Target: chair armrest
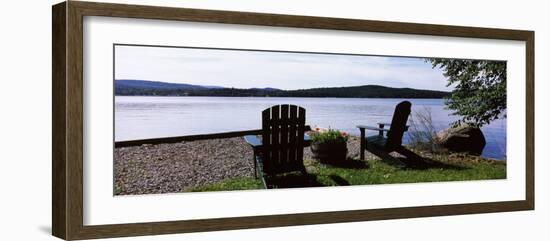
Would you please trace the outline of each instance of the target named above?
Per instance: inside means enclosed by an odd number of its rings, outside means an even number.
[[[357,125],[357,128],[361,129],[365,129],[379,131],[389,131],[389,129],[385,129],[376,127],[361,125]]]
[[[262,146],[262,142],[259,140],[257,136],[253,135],[247,135],[245,136],[244,137],[245,141],[251,146],[255,149],[260,147]]]
[[[391,123],[387,123],[379,122],[380,123],[376,123],[383,128],[383,127],[387,125],[387,126],[391,126]],[[406,125],[405,127],[405,131],[408,131],[409,127],[409,125]]]

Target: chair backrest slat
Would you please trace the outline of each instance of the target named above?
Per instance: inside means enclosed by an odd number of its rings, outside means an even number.
[[[289,134],[289,124],[290,126],[289,117],[289,106],[287,105],[282,105],[280,108],[281,112],[280,113],[281,126],[280,127],[280,151],[279,155],[280,161],[281,163],[285,163],[289,160],[288,156],[289,146],[288,138]]]
[[[303,158],[304,134],[305,128],[305,123],[306,113],[304,108],[299,107],[298,110],[297,132],[296,142],[296,146],[300,148],[296,148],[296,154],[298,160],[298,157],[301,162]]]
[[[403,135],[406,130],[407,121],[411,112],[411,108],[412,104],[408,101],[403,101],[398,104],[395,109],[392,120],[390,128],[388,132],[387,137],[386,148],[391,148],[398,147],[402,145],[402,141]]]
[[[297,137],[297,132],[298,130],[297,125],[289,125],[289,139],[288,143],[292,146],[292,143],[296,143]],[[297,112],[297,106],[293,105],[290,105],[289,116],[289,122],[292,123],[298,123]],[[294,160],[297,158],[296,155],[296,148],[289,148],[288,151],[288,160]]]
[[[270,123],[271,117],[271,109],[267,109],[262,112],[262,144],[267,147],[271,146],[271,133],[272,135]],[[264,159],[269,160],[271,159],[271,152],[265,151],[266,152],[262,152],[263,156]],[[270,162],[264,163],[264,168],[269,168],[270,163],[268,163]]]
[[[278,165],[280,160],[279,157],[280,133],[279,129],[280,127],[279,123],[280,119],[279,115],[280,111],[280,106],[275,106],[271,108],[271,124],[270,122],[271,130],[271,146],[273,147],[271,153],[272,158],[272,162],[278,162],[273,165]]]
[[[303,168],[303,149],[304,145],[303,141],[305,126],[305,109],[294,105],[278,105],[267,109],[262,112],[262,137],[263,145],[262,152],[264,173],[273,174],[302,170]]]

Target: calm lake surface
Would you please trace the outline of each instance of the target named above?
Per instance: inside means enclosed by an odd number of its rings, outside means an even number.
[[[254,129],[261,129],[261,111],[277,104],[292,104],[304,107],[306,111],[306,123],[312,127],[317,126],[342,130],[358,136],[360,131],[354,126],[361,124],[376,126],[376,122],[391,122],[395,105],[405,99],[346,98],[305,98],[243,97],[153,97],[131,96],[115,96],[115,141],[214,133]],[[502,159],[506,157],[506,119],[497,120],[482,128],[487,142],[482,156],[491,158]],[[408,99],[412,104],[412,113],[427,108],[431,111],[432,119],[437,130],[443,129],[458,118],[451,115],[449,110],[444,109],[443,99]]]

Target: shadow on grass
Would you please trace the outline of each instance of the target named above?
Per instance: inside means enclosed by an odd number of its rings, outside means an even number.
[[[401,162],[406,163],[406,168],[409,169],[423,170],[432,169],[442,169],[461,170],[470,169],[467,167],[461,166],[444,163],[429,158],[423,157],[410,150],[404,148],[398,152],[406,157],[397,157],[396,159],[400,160]]]
[[[330,175],[329,178],[333,181],[339,186],[348,186],[351,184],[348,181],[341,177],[337,175]]]
[[[327,163],[327,165],[329,165],[333,167],[351,169],[364,169],[368,168],[368,163],[364,161],[358,160],[360,159],[356,159],[349,157],[344,161],[342,162],[337,162]]]
[[[338,186],[347,186],[351,185],[349,181],[336,173],[325,175],[314,174],[310,173],[306,174],[298,173],[291,173],[280,176],[271,177],[265,181],[270,188],[294,188],[313,187],[332,186],[335,184]],[[398,162],[406,164],[402,168],[406,170],[423,170],[436,169],[459,170],[466,170],[471,168],[469,167],[445,163],[429,158],[421,156],[410,150],[398,150],[402,157],[390,157],[394,160],[391,163],[387,162],[386,163],[391,165]],[[365,171],[370,168],[368,162],[353,158],[349,158],[344,162],[325,163],[327,168],[333,168],[337,172],[347,172],[343,169],[358,170],[365,169]],[[318,180],[326,180],[324,179],[331,180],[332,184],[328,183],[323,184]]]
[[[320,187],[324,185],[317,181],[317,176],[313,174],[306,174],[308,175],[300,174],[285,174],[287,175],[277,177],[273,177],[266,179],[267,185],[271,188],[292,188],[313,187]]]
[[[309,174],[305,175],[301,174],[288,174],[283,177],[273,177],[267,180],[266,181],[270,188],[293,188],[316,187],[328,186],[317,181],[318,175],[314,174]],[[341,177],[333,174],[328,176],[333,182],[339,186],[349,186],[350,184],[348,181]]]

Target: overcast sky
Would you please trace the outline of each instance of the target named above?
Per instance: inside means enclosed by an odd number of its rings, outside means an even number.
[[[439,69],[432,69],[431,65],[420,58],[357,56],[337,54],[314,54],[255,51],[223,50],[158,47],[126,46],[117,45],[115,49],[115,79],[131,79],[156,81],[241,88],[262,88],[269,87],[289,90],[320,87],[332,87],[370,85],[380,85],[392,87],[404,87],[435,90],[451,90],[446,85],[446,80]]]

